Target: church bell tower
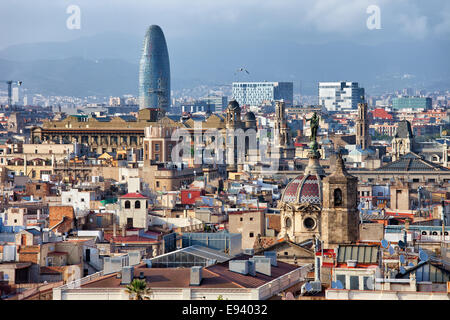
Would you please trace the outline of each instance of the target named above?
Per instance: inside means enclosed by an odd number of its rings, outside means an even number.
[[[323,179],[323,201],[321,231],[321,235],[325,248],[333,248],[340,244],[349,244],[356,243],[359,237],[359,216],[357,206],[357,187],[358,179],[347,172],[341,154],[338,154],[336,162],[336,170],[331,174]]]

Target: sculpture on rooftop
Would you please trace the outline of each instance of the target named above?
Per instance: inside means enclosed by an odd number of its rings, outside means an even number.
[[[310,146],[314,155],[316,155],[318,151],[317,135],[318,131],[320,118],[315,111],[313,115],[310,119],[305,118],[305,120],[310,122],[310,126],[311,132],[310,139],[311,143]]]

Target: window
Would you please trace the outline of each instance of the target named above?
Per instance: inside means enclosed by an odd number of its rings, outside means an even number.
[[[160,161],[160,159],[159,154],[155,154],[155,161]]]
[[[160,186],[160,182],[158,181],[156,181],[156,187],[159,188]]]
[[[243,221],[243,219],[244,218],[240,217],[240,221]]]
[[[313,218],[307,217],[304,221],[304,226],[308,229],[312,229],[314,228],[316,224]]]
[[[155,151],[160,151],[160,145],[161,144],[157,143],[155,145]]]
[[[67,201],[70,202],[71,202],[71,198],[68,198]]]
[[[40,187],[40,185],[36,185],[36,190],[40,190],[41,185]]]
[[[253,221],[253,217],[250,217],[250,221]]]
[[[254,237],[254,233],[252,232],[250,232],[249,235],[250,238],[253,238]]]
[[[334,190],[334,204],[335,206],[339,206],[342,205],[342,193],[341,189],[338,188]]]
[[[285,223],[286,228],[290,228],[292,224],[292,222],[290,218],[286,218]]]
[[[350,290],[359,290],[359,277],[357,276],[350,276]]]
[[[139,200],[136,200],[135,203],[135,209],[140,209],[141,208],[141,204]]]
[[[190,193],[188,193],[188,199],[191,199],[192,198],[192,194]]]
[[[130,202],[131,201],[127,200],[125,202],[125,209],[129,209],[131,205],[130,206]]]
[[[373,281],[371,277],[364,276],[363,279],[363,290],[372,290],[373,288]]]
[[[336,281],[340,281],[344,289],[346,286],[345,275],[336,275]]]
[[[84,202],[86,200],[83,198],[81,198],[81,202]]]

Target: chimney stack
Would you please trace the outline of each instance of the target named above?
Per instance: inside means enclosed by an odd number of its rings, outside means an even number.
[[[116,235],[116,217],[114,213],[112,218],[113,226],[113,236],[115,239]]]

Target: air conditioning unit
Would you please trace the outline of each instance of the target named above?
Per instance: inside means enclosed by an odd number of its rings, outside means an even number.
[[[346,263],[347,261],[347,266],[350,267],[356,267],[357,261],[358,260],[347,260]]]

